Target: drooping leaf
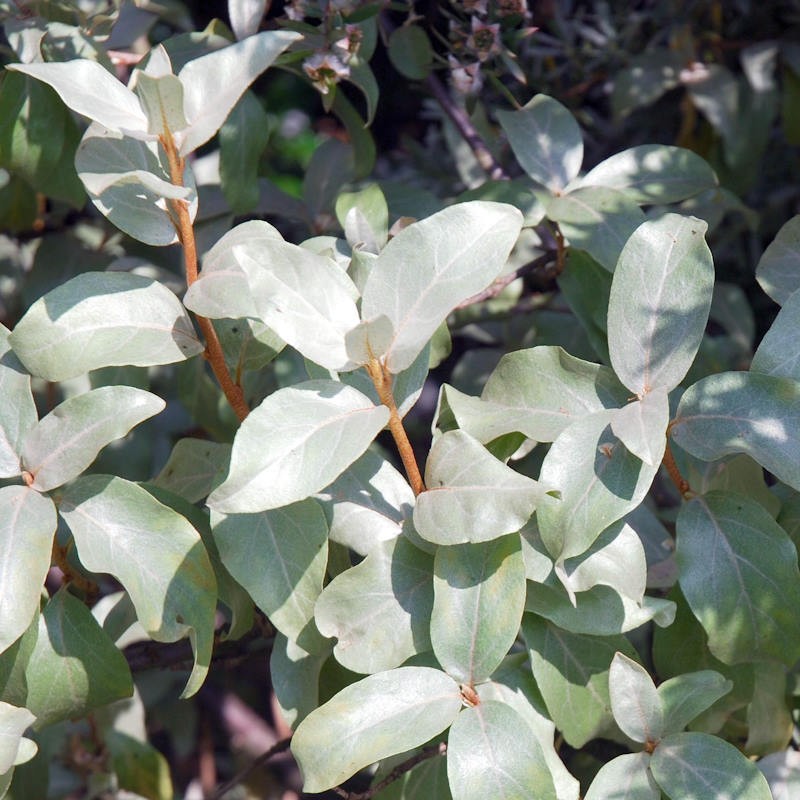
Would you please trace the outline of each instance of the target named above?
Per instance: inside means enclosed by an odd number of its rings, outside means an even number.
[[[525,603],[525,571],[519,536],[511,535],[489,542],[438,548],[435,556],[433,585],[434,593],[433,609],[430,618],[430,634],[434,652],[440,664],[454,679],[471,686],[486,680],[500,664],[516,639]]]
[[[456,430],[445,433],[435,441],[428,458],[425,471],[425,483],[427,490],[418,496],[413,514],[415,527],[422,537],[437,544],[458,544],[468,542],[485,542],[519,530],[529,518],[544,494],[544,489],[535,481],[514,471],[495,458],[481,445],[465,432]],[[487,497],[494,497],[497,502],[487,503]]]
[[[583,553],[604,529],[638,506],[649,488],[658,468],[645,463],[629,452],[610,427],[615,414],[610,411],[594,412],[574,423],[557,438],[545,457],[540,474],[540,482],[559,491],[560,499],[541,504],[537,510],[540,533],[549,553],[558,561]]]
[[[433,558],[401,536],[373,548],[362,562],[335,577],[325,588],[317,601],[315,617],[318,628],[323,635],[337,638],[334,654],[338,662],[352,671],[369,674],[397,667],[414,654],[430,649],[429,629],[433,602]]]
[[[81,562],[91,571],[113,574],[128,592],[134,604],[139,621],[150,636],[158,641],[175,641],[189,635],[195,654],[195,664],[182,696],[189,696],[200,688],[210,663],[217,592],[213,570],[198,533],[184,517],[156,500],[143,488],[120,478],[89,474],[78,479],[64,491],[59,511],[73,534]]]
[[[608,187],[621,191],[630,199],[639,204],[664,204],[677,202],[717,186],[717,178],[712,169],[705,160],[689,149],[666,145],[640,145],[615,154],[599,164],[578,181],[580,186],[597,186]]]
[[[650,755],[645,752],[623,754],[604,764],[596,774],[583,800],[661,800],[661,793],[649,770]]]
[[[571,247],[588,251],[594,259],[610,272],[614,271],[621,252],[629,237],[645,220],[645,215],[631,199],[617,190],[599,186],[587,186],[553,197],[546,206],[548,218],[558,223],[561,230]]]
[[[448,738],[447,771],[454,800],[483,800],[490,797],[494,800],[515,800],[535,794],[536,800],[556,800],[557,796],[551,773],[545,760],[541,745],[535,737],[520,735],[520,730],[526,723],[512,707],[496,700],[489,700],[460,712],[452,725]]]
[[[763,289],[773,300],[782,305],[800,286],[800,214],[785,223],[763,253],[756,268],[756,278]]]
[[[38,610],[43,585],[50,567],[52,546],[57,523],[55,506],[49,498],[25,486],[10,485],[0,488],[0,652],[4,651],[25,632]]]
[[[667,214],[659,218],[643,223],[629,238],[620,256],[612,284],[608,308],[608,342],[612,366],[622,382],[640,397],[657,387],[670,391],[682,380],[691,365],[703,336],[712,298],[713,264],[711,253],[703,237],[707,224],[693,217]]]
[[[310,713],[296,729],[291,746],[304,778],[304,792],[320,792],[337,785],[371,763],[421,745],[447,728],[456,717],[462,704],[458,684],[443,672],[429,667],[402,667],[369,676],[345,688],[324,704]]]
[[[37,413],[31,389],[31,380],[16,356],[11,350],[8,340],[9,330],[0,324],[0,397],[4,398],[0,406],[0,478],[14,477],[21,474],[21,466],[20,455],[25,436],[37,423]]]
[[[66,589],[62,588],[50,600],[39,618],[36,642],[25,671],[27,686],[26,706],[37,716],[36,726],[41,727],[66,718],[84,716],[91,710],[131,695],[133,691],[132,677],[125,658],[92,615],[89,609]]]
[[[732,797],[738,800],[773,800],[765,778],[758,768],[731,744],[718,737],[702,733],[689,733],[672,734],[661,741],[652,756],[650,763],[651,772],[661,789],[671,797],[678,797],[684,800],[727,800]]]
[[[39,491],[48,491],[76,477],[92,463],[102,448],[111,442],[124,436],[136,425],[163,410],[166,404],[162,399],[149,392],[129,386],[112,386],[98,388],[65,400],[39,421],[26,437],[22,452],[22,466],[33,478],[31,486]]]
[[[615,720],[623,732],[635,741],[642,743],[655,743],[664,733],[664,710],[661,698],[650,676],[644,668],[634,660],[621,653],[617,653],[611,663],[609,674],[609,693],[612,711]]]
[[[19,759],[25,750],[23,733],[35,721],[35,717],[27,708],[21,708],[0,700],[0,776],[4,776],[8,772],[16,765],[23,762]],[[2,777],[0,777],[0,787],[2,784]]]
[[[304,499],[326,487],[363,453],[388,420],[388,408],[373,405],[369,399],[353,388],[336,382],[319,380],[302,383],[276,391],[250,413],[237,432],[234,441],[228,478],[208,497],[208,504],[214,510],[226,513],[248,513],[268,510]]]
[[[800,383],[791,379],[752,372],[722,372],[703,379],[691,386],[682,396],[670,432],[676,443],[692,455],[711,462],[731,453],[745,453],[790,486],[800,490],[800,425],[797,420],[800,397]]]
[[[752,359],[750,370],[769,375],[800,380],[800,326],[800,292],[794,292],[786,298],[780,311],[761,341]],[[797,266],[800,270],[800,259]]]
[[[198,354],[203,350],[188,316],[178,300],[164,285],[143,276],[121,272],[98,273],[90,272],[76,276],[36,301],[17,324],[8,339],[15,353],[30,372],[51,381],[65,380],[101,367],[119,365],[148,366],[176,362]]]
[[[525,172],[534,180],[547,187],[554,193],[562,191],[577,175],[583,160],[583,143],[580,128],[570,111],[553,98],[539,94],[517,111],[497,111],[497,117],[505,132],[515,156]]]
[[[212,511],[211,521],[214,537],[222,562],[230,573],[248,592],[260,609],[265,613],[276,628],[309,652],[316,652],[320,645],[320,637],[313,623],[314,605],[322,589],[327,559],[327,523],[318,504],[310,499],[284,507],[258,513],[225,515]]]
[[[152,482],[156,486],[178,494],[190,503],[195,503],[205,498],[216,484],[224,477],[231,450],[230,445],[202,439],[182,438],[176,442],[167,462]]]
[[[661,699],[664,711],[663,734],[667,735],[680,732],[698,716],[733,688],[733,683],[714,670],[704,670],[695,672],[687,672],[664,681],[657,687],[658,694]]]
[[[390,372],[395,375],[410,365],[451,311],[461,302],[487,287],[500,274],[521,230],[522,214],[510,205],[481,201],[473,201],[452,206],[404,229],[388,243],[372,266],[364,288],[361,312],[363,320],[371,320],[383,315],[390,319],[394,328],[394,336],[385,352],[373,351],[375,355],[383,357]],[[415,264],[413,271],[408,269],[409,264]]]
[[[677,523],[677,542],[676,557],[680,572],[680,584],[687,601],[708,635],[710,652],[726,663],[731,664],[771,658],[791,666],[800,656],[800,576],[795,548],[787,534],[760,505],[745,495],[722,492],[712,492],[695,498],[682,507]]]
[[[611,423],[612,432],[620,439],[630,452],[650,466],[656,466],[661,463],[666,445],[666,436],[669,419],[669,402],[666,390],[658,388],[649,392],[640,399],[625,405],[616,412]]]

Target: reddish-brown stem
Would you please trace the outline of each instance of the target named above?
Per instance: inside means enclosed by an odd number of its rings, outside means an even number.
[[[232,379],[226,364],[222,348],[211,321],[207,318],[195,315],[199,327],[206,343],[205,355],[220,386],[239,420],[243,421],[249,412],[241,387]],[[187,201],[180,199],[173,199],[168,201],[178,238],[182,246],[187,286],[191,286],[198,278],[198,261],[195,238]],[[184,159],[179,155],[170,131],[165,127],[165,133],[159,137],[166,154],[169,166],[171,182],[176,186],[183,186]]]
[[[374,357],[366,367],[368,373],[374,384],[381,403],[389,409],[390,415],[388,426],[393,437],[415,496],[426,490],[412,447],[405,430],[393,396],[392,387],[392,376],[381,362]]]
[[[691,488],[689,484],[681,474],[676,463],[668,441],[667,441],[662,463],[679,492],[682,498],[687,499],[691,492]]]

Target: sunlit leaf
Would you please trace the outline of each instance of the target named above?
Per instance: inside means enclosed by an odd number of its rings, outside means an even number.
[[[617,653],[611,663],[609,675],[609,693],[612,710],[615,720],[623,732],[635,741],[642,743],[653,743],[660,739],[664,730],[664,710],[661,698],[653,682],[646,670],[637,662],[621,653]]]

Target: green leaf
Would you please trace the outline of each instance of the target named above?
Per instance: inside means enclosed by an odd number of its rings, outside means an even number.
[[[17,707],[8,703],[0,701],[0,776],[4,776],[16,765],[23,762],[19,759],[25,750],[23,732],[35,722],[35,717],[28,709]]]
[[[645,220],[645,216],[635,203],[620,191],[600,186],[585,186],[552,198],[546,207],[547,217],[556,222],[571,247],[588,251],[594,259],[609,271],[613,272],[625,244],[631,235]]]
[[[141,741],[121,731],[112,729],[103,733],[103,740],[111,759],[111,766],[121,789],[152,800],[168,800],[174,796],[169,764],[164,755],[146,741]]]
[[[682,395],[670,432],[676,443],[692,455],[710,462],[732,453],[746,453],[781,480],[800,490],[800,427],[795,421],[800,401],[800,383],[790,379],[751,372],[725,372],[706,377],[692,386]]]
[[[250,91],[244,93],[219,131],[220,155],[219,165],[221,186],[230,207],[234,213],[242,214],[252,210],[258,204],[260,193],[258,178],[258,168],[261,157],[268,143],[270,134],[270,121],[260,102]]]
[[[310,653],[319,649],[320,637],[313,623],[314,605],[322,589],[327,559],[327,523],[318,504],[311,499],[282,508],[251,514],[222,514],[212,511],[211,520],[213,536],[223,564],[238,583],[242,585],[276,628]]]
[[[461,706],[459,687],[449,676],[439,670],[426,667],[402,667],[369,676],[347,687],[306,717],[296,729],[291,746],[304,778],[304,792],[321,792],[337,785],[371,763],[418,746],[444,731],[455,719]]]
[[[430,649],[429,628],[434,595],[432,582],[433,558],[417,548],[404,537],[400,536],[371,549],[363,561],[335,577],[324,589],[316,604],[316,624],[323,635],[337,638],[334,654],[339,663],[354,672],[373,673],[397,667],[411,656]]]
[[[703,237],[707,224],[695,218],[666,213],[660,218],[643,223],[630,237],[621,254],[612,284],[608,308],[608,341],[612,366],[622,382],[640,397],[657,387],[669,391],[678,385],[692,364],[704,332],[711,304],[713,281],[713,259]]]
[[[667,735],[681,732],[685,727],[722,697],[729,693],[733,687],[733,683],[718,672],[710,669],[678,675],[661,683],[657,690],[664,709],[663,735]]]
[[[615,189],[622,192],[630,199],[642,205],[675,203],[717,186],[718,182],[713,170],[705,160],[690,150],[669,145],[640,145],[615,154],[599,164],[578,181],[579,186],[601,186]]]
[[[304,499],[327,486],[363,453],[388,420],[388,408],[376,406],[365,396],[351,387],[331,381],[320,380],[301,383],[275,392],[250,413],[237,432],[234,441],[228,478],[208,497],[208,504],[214,510],[226,513],[246,513],[268,510]]]
[[[784,224],[762,254],[756,268],[756,279],[767,294],[781,306],[800,286],[800,215],[796,215]]]
[[[363,59],[359,48],[359,52],[348,60],[349,73],[347,80],[360,90],[366,104],[366,119],[364,125],[365,129],[373,123],[380,95],[380,88],[373,71],[368,62]]]
[[[772,793],[773,800],[792,800],[800,788],[800,753],[792,749],[786,749],[781,752],[771,753],[757,762],[757,766],[767,779]]]
[[[385,351],[374,351],[375,356],[383,356],[391,373],[396,374],[410,365],[451,311],[461,302],[487,287],[501,272],[521,230],[522,214],[510,205],[479,201],[452,206],[404,229],[389,242],[373,264],[364,288],[361,311],[363,320],[372,320],[382,315],[390,319],[394,327],[394,337]],[[415,263],[415,269],[409,272],[408,263]]]
[[[622,731],[634,741],[642,743],[654,743],[660,739],[664,732],[664,710],[661,698],[649,674],[639,663],[621,653],[616,653],[610,667],[609,676],[609,693],[612,712],[617,723]]]
[[[540,473],[540,480],[543,485],[558,488],[560,500],[543,503],[536,510],[542,539],[549,553],[559,561],[583,553],[607,527],[637,507],[647,492],[659,467],[648,465],[629,452],[612,430],[613,411],[594,412],[574,423],[557,438],[546,455]]]
[[[800,574],[795,547],[785,532],[763,508],[745,495],[711,491],[708,495],[696,497],[682,507],[678,517],[676,558],[680,571],[680,584],[687,601],[708,635],[710,652],[728,664],[774,659],[791,666],[800,656]]]
[[[511,707],[501,702],[490,700],[460,712],[452,724],[448,739],[447,766],[448,776],[454,800],[516,800],[533,796],[538,800],[556,800],[557,796],[552,775],[545,760],[541,745],[534,736],[519,735],[525,724],[522,717]]]
[[[11,333],[9,341],[16,354],[30,372],[51,381],[65,380],[101,367],[120,365],[150,366],[180,361],[204,351],[188,316],[174,294],[162,284],[139,275],[121,272],[99,273],[92,272],[79,275],[49,292],[33,304]]]
[[[11,485],[0,488],[0,652],[4,651],[25,632],[38,610],[43,585],[51,564],[51,551],[57,524],[56,508],[50,499],[27,487]]]
[[[645,394],[641,399],[629,403],[616,411],[611,423],[611,429],[631,453],[650,466],[658,466],[662,460],[666,444],[666,436],[670,413],[668,396],[666,390],[659,388]]]
[[[497,111],[497,117],[508,139],[515,156],[523,169],[533,180],[547,187],[554,194],[561,192],[578,174],[583,160],[583,143],[580,129],[574,117],[569,110],[553,98],[539,94],[517,111]]]
[[[437,548],[434,565],[434,600],[430,623],[430,634],[434,652],[443,669],[455,679],[471,686],[486,680],[500,664],[517,637],[525,603],[525,571],[519,535],[509,535],[487,543],[458,545]]]
[[[784,301],[783,306],[767,331],[753,357],[750,367],[751,371],[773,376],[800,380],[800,325],[800,292],[795,292]]]
[[[743,750],[749,755],[762,755],[786,749],[790,745],[794,729],[793,712],[787,702],[787,670],[783,665],[772,662],[761,662],[755,665],[755,684],[753,696],[747,710],[748,735]]]
[[[661,800],[660,789],[653,779],[649,769],[650,755],[645,752],[623,754],[604,764],[596,774],[583,800]]]
[[[191,169],[187,164],[183,176],[183,187],[173,184],[166,159],[157,142],[138,140],[93,123],[86,131],[76,152],[75,166],[79,176],[97,209],[121,230],[139,241],[156,246],[165,246],[178,242],[177,231],[173,218],[168,212],[166,198],[186,201],[189,205],[190,219],[194,222],[198,207],[197,194]]]
[[[446,755],[437,755],[423,761],[404,774],[375,796],[375,800],[427,800],[431,798],[438,800],[453,800],[447,776],[447,760]],[[392,760],[386,760],[381,763],[373,781],[373,786],[388,774]],[[398,763],[402,757],[397,756]]]
[[[176,442],[167,462],[156,477],[152,481],[153,485],[171,491],[191,503],[195,503],[205,498],[214,486],[224,478],[232,446],[203,439],[183,438]]]
[[[524,525],[544,495],[544,489],[535,481],[514,471],[495,458],[481,445],[465,432],[456,430],[442,434],[435,442],[428,457],[425,472],[426,491],[418,495],[413,513],[414,525],[422,537],[437,544],[458,544],[468,542],[485,542],[518,530]],[[488,497],[494,498],[496,502],[487,502]]]
[[[433,50],[428,36],[425,30],[419,25],[408,24],[397,28],[390,36],[388,46],[389,59],[400,74],[411,80],[424,80],[431,71],[433,59]]]
[[[187,292],[183,302],[187,307],[204,316],[237,318],[255,315],[282,339],[315,363],[334,370],[355,368],[345,349],[345,334],[360,323],[355,302],[357,290],[345,273],[332,260],[269,235],[259,235],[259,239],[244,238],[246,231],[238,231],[236,242],[231,244],[230,255],[239,271],[245,275],[246,297],[242,298],[234,293],[232,286],[227,287],[226,295],[232,302],[228,305],[214,292],[224,274],[219,270],[214,270],[214,280],[206,282],[207,266]],[[224,264],[222,270],[230,270],[230,264]]]
[[[189,635],[195,654],[195,664],[182,696],[187,697],[197,691],[205,678],[211,658],[217,592],[213,570],[198,533],[184,517],[156,500],[143,488],[120,478],[98,475],[82,476],[64,491],[59,511],[73,534],[81,562],[90,570],[100,573],[109,573],[118,579],[133,600],[139,622],[155,641],[172,642]]]
[[[189,61],[177,74],[184,88],[184,109],[189,126],[182,136],[176,138],[182,157],[195,150],[207,141],[218,131],[241,96],[254,80],[273,63],[282,52],[302,37],[295,32],[274,30],[258,33],[230,46]]]
[[[42,727],[67,718],[84,716],[89,711],[133,694],[132,678],[125,658],[82,602],[63,588],[50,600],[39,618],[37,639],[24,673],[28,688],[26,706],[37,716],[36,727]]]
[[[370,253],[378,254],[385,245],[388,239],[389,217],[388,207],[383,193],[378,185],[374,183],[357,192],[345,192],[338,196],[335,209],[337,217],[351,246],[362,244],[364,249]]]
[[[731,744],[717,737],[701,733],[678,733],[663,739],[653,753],[650,763],[651,773],[663,791],[671,797],[683,800],[727,800],[732,797],[738,800],[773,800],[765,778],[755,765],[751,762]]]
[[[681,58],[681,47],[661,46],[646,50],[630,58],[627,66],[614,72],[610,99],[613,116],[617,122],[636,109],[652,104],[667,91],[679,84],[679,73],[684,64]]]
[[[330,655],[328,650],[313,654],[308,653],[281,633],[276,633],[270,656],[270,681],[284,722],[293,729],[310,713],[319,706],[319,683],[321,668]]]
[[[624,636],[599,637],[569,633],[529,613],[523,616],[522,632],[530,654],[532,671],[545,702],[550,716],[568,743],[575,748],[580,748],[587,742],[613,728],[613,719],[610,706],[608,679],[610,665],[617,651],[635,659],[636,653]]]
[[[188,124],[184,115],[184,93],[183,86],[178,78],[171,74],[151,75],[139,68],[133,72],[130,86],[135,92],[147,119],[147,132],[159,136],[185,129]]]
[[[26,437],[21,456],[23,468],[33,477],[32,487],[39,491],[48,491],[61,485],[76,477],[93,463],[98,454],[107,444],[124,436],[136,425],[163,410],[166,404],[162,399],[146,391],[128,386],[114,386],[99,388],[67,399],[39,421]]]
[[[22,473],[20,455],[25,436],[36,425],[38,417],[31,389],[31,379],[14,353],[10,350],[8,329],[0,323],[0,395],[4,401],[0,405],[0,478],[16,477]]]

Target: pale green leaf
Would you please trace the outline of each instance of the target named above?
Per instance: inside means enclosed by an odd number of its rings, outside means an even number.
[[[611,423],[611,429],[631,453],[650,466],[658,466],[661,462],[665,451],[667,430],[670,412],[667,390],[657,388],[645,394],[642,398],[629,403],[616,411]]]
[[[369,253],[378,254],[388,240],[389,212],[385,197],[378,184],[371,184],[359,191],[341,193],[337,199],[335,210],[340,224],[344,230],[348,242],[354,247],[359,243]]]
[[[423,761],[404,774],[375,796],[375,800],[429,800],[434,797],[438,800],[453,800],[447,775],[447,760],[446,755],[437,755]],[[382,761],[373,780],[373,786],[388,774],[390,768],[393,763],[392,759]],[[397,756],[395,760],[399,763],[403,756]]]
[[[634,202],[647,205],[678,202],[706,190],[717,186],[717,177],[704,159],[688,149],[666,145],[640,145],[615,154],[598,165],[577,182],[581,186],[597,186],[608,187],[621,191]]]
[[[472,686],[486,680],[500,664],[516,639],[525,603],[525,567],[518,535],[511,535],[489,542],[438,548],[435,556],[433,585],[434,591],[433,609],[430,618],[430,634],[434,652],[440,664],[454,679]]]
[[[790,749],[779,752],[773,753],[759,760],[756,767],[767,777],[773,800],[793,800],[800,791],[800,752]]]
[[[627,195],[617,190],[599,186],[587,186],[553,197],[546,206],[548,218],[556,222],[571,247],[588,251],[594,259],[610,272],[614,271],[621,252],[630,235],[645,221],[645,215]]]
[[[182,497],[190,503],[195,503],[205,498],[214,486],[224,478],[231,451],[231,445],[218,443],[204,439],[182,438],[176,442],[165,465],[152,481],[153,485],[170,491]]]
[[[166,757],[149,742],[141,740],[116,729],[104,731],[104,744],[110,756],[110,764],[120,788],[118,795],[119,800],[136,800],[140,797],[149,800],[169,800],[175,796],[170,773],[170,767]]]
[[[66,489],[61,500],[60,512],[73,534],[81,562],[92,571],[111,574],[119,580],[133,601],[139,621],[151,637],[158,641],[172,642],[189,635],[195,654],[195,664],[182,696],[189,696],[200,688],[209,666],[213,642],[214,618],[217,594],[213,569],[198,533],[184,517],[156,500],[143,488],[120,478],[98,475],[82,476]]]
[[[524,525],[544,495],[544,489],[535,481],[516,472],[495,458],[479,443],[465,432],[456,430],[445,433],[436,440],[429,454],[425,471],[425,482],[427,490],[418,496],[413,515],[415,527],[422,537],[437,544],[458,544],[468,542],[484,542],[518,530]],[[489,495],[496,500],[492,503],[485,502]]]
[[[276,628],[310,653],[319,649],[320,637],[313,623],[314,605],[322,589],[327,559],[327,523],[319,505],[312,500],[305,500],[285,507],[252,514],[222,514],[212,511],[211,520],[213,535],[222,563],[239,584],[243,586]]]
[[[534,180],[550,189],[554,194],[563,190],[578,173],[583,160],[583,143],[580,128],[570,111],[553,98],[541,94],[536,96],[518,111],[497,111],[497,117],[505,132],[515,156],[525,172]]]
[[[304,779],[304,792],[320,792],[337,785],[371,763],[423,744],[446,729],[456,717],[462,705],[458,684],[440,670],[426,667],[401,667],[369,676],[347,687],[306,717],[295,731],[291,747]]]
[[[227,7],[232,29],[239,41],[256,33],[267,7],[267,0],[228,0]]]
[[[90,272],[79,275],[49,292],[33,304],[11,333],[9,340],[16,354],[30,372],[51,381],[67,380],[99,367],[122,365],[149,366],[181,361],[203,351],[188,315],[175,295],[161,283],[135,274],[119,272],[101,273]]]
[[[183,107],[183,86],[176,76],[167,74],[156,77],[148,74],[142,70],[135,70],[129,87],[134,91],[147,118],[147,132],[159,136],[184,129],[187,125]]]
[[[0,478],[14,477],[21,474],[20,454],[24,438],[37,421],[37,413],[31,390],[31,379],[16,356],[11,350],[8,341],[9,331],[0,323],[0,397],[4,398],[0,406]]]
[[[26,705],[37,717],[36,727],[41,727],[66,718],[84,716],[91,710],[133,694],[132,678],[125,658],[92,615],[90,609],[63,587],[50,600],[39,618],[37,639],[25,670],[27,689]]]
[[[650,765],[651,773],[662,790],[671,797],[688,800],[773,800],[766,780],[755,764],[750,761],[731,744],[718,737],[702,733],[677,733],[661,741],[651,757]]]
[[[25,470],[33,479],[31,486],[39,491],[48,491],[76,477],[88,467],[107,444],[124,436],[135,426],[164,409],[165,401],[149,392],[129,386],[112,386],[98,388],[65,400],[39,421],[26,437],[22,452],[22,463]]]
[[[549,553],[558,561],[583,553],[607,527],[637,507],[647,492],[659,467],[645,464],[627,449],[611,430],[614,411],[594,412],[574,423],[557,438],[545,457],[539,478],[544,485],[558,490],[561,498],[541,504],[537,510],[540,533]]]
[[[714,273],[711,253],[703,237],[708,225],[696,218],[667,213],[658,219],[645,222],[631,235],[622,252],[614,274],[608,308],[608,342],[612,366],[622,382],[639,397],[658,387],[670,392],[682,380],[692,363],[704,333],[711,303]]]
[[[689,388],[682,396],[670,432],[676,443],[691,454],[706,461],[712,461],[733,453],[745,453],[793,488],[800,488],[800,383],[791,379],[750,372],[724,372],[702,379]]]
[[[753,357],[750,368],[752,371],[769,375],[800,380],[800,292],[795,292],[786,298],[781,309],[764,336]]]
[[[510,706],[495,700],[489,700],[461,712],[452,724],[448,739],[447,767],[449,780],[454,800],[520,800],[534,796],[538,800],[557,800],[556,789],[541,746],[535,737],[520,735],[520,730],[525,724],[523,718]]]
[[[800,215],[796,215],[784,224],[762,255],[756,268],[756,279],[767,294],[781,306],[800,286]]]
[[[327,650],[314,654],[308,653],[281,633],[276,633],[270,655],[270,682],[284,722],[293,729],[319,705],[319,682],[321,668],[331,653]]]
[[[745,495],[715,491],[695,498],[683,506],[678,517],[676,558],[680,572],[680,584],[687,601],[708,635],[710,651],[726,664],[772,659],[791,665],[800,657],[800,576],[795,548],[787,534],[761,506]]]
[[[635,658],[637,654],[624,636],[589,636],[569,633],[531,614],[524,614],[522,632],[530,654],[532,671],[546,704],[550,717],[572,747],[579,748],[592,739],[613,728],[608,685],[608,675],[611,662],[618,651]]]
[[[391,373],[396,374],[410,365],[448,315],[457,305],[488,286],[501,272],[521,230],[522,214],[510,205],[482,201],[473,201],[452,206],[404,229],[388,243],[372,266],[364,288],[361,312],[366,321],[385,315],[394,325],[394,338],[384,352],[373,351],[376,356],[383,356]]]
[[[323,635],[338,638],[333,652],[338,662],[354,672],[372,673],[396,667],[415,654],[430,649],[429,628],[433,603],[433,558],[419,549],[402,536],[372,548],[363,561],[335,577],[324,589],[316,605],[316,624]]]
[[[664,711],[664,719],[663,734],[667,735],[680,732],[691,722],[719,699],[731,691],[733,683],[714,670],[703,670],[695,672],[688,672],[674,677],[662,682],[657,689]]]
[[[55,506],[50,499],[27,487],[13,485],[0,488],[0,652],[4,651],[25,632],[38,610],[43,585],[51,563],[52,545],[57,523]]]
[[[282,52],[301,37],[296,32],[273,30],[259,33],[234,44],[190,61],[179,71],[178,76],[184,88],[184,111],[189,124],[189,128],[176,138],[182,157],[195,150],[217,132],[240,97],[253,81],[274,62]]]
[[[791,743],[794,731],[793,711],[787,702],[788,688],[787,671],[784,665],[766,661],[754,664],[755,684],[753,696],[747,710],[748,735],[743,750],[749,755],[762,755],[786,749]]]
[[[661,800],[661,793],[649,770],[650,755],[644,752],[623,754],[604,764],[595,776],[583,800]]]
[[[616,653],[610,667],[609,676],[609,693],[612,711],[616,722],[624,733],[635,741],[642,743],[653,743],[660,739],[664,731],[664,710],[661,698],[650,676],[644,668],[634,660],[621,653]]]
[[[327,486],[361,455],[388,421],[388,408],[376,406],[365,396],[351,387],[331,381],[310,381],[280,390],[271,395],[250,413],[237,432],[233,446],[230,470],[226,481],[209,496],[208,505],[215,510],[226,513],[244,513],[264,511],[304,499]]]
[[[34,723],[35,717],[28,709],[17,707],[6,702],[0,701],[0,777],[6,773],[19,763],[18,759],[25,730]]]

